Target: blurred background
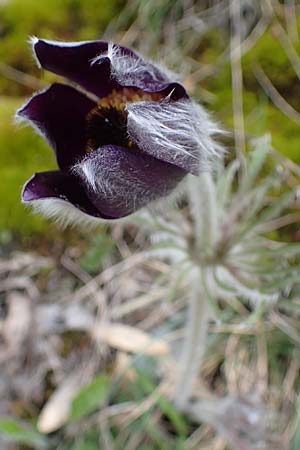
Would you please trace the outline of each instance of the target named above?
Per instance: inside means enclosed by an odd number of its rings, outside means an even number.
[[[64,230],[29,211],[19,202],[22,185],[35,172],[56,168],[54,156],[46,143],[30,129],[14,122],[15,111],[36,91],[46,87],[58,78],[37,68],[28,40],[30,36],[67,41],[102,39],[122,43],[163,64],[179,74],[190,94],[204,105],[229,133],[224,139],[230,158],[248,151],[251,140],[269,134],[278,159],[297,170],[300,159],[300,6],[297,0],[158,0],[109,0],[0,0],[0,371],[0,450],[29,449],[89,450],[104,449],[179,450],[272,449],[276,446],[254,447],[250,439],[239,442],[231,429],[232,444],[220,418],[199,425],[179,414],[165,395],[164,372],[173,373],[172,361],[168,361],[158,368],[157,362],[167,354],[166,341],[158,340],[151,348],[152,336],[172,335],[183,320],[182,293],[173,279],[172,290],[163,280],[168,268],[167,263],[160,260],[146,261],[141,250],[147,243],[147,238],[135,224],[101,227],[93,233],[68,229]],[[281,436],[287,449],[300,450],[300,428],[298,411],[300,334],[298,323],[285,322],[279,314],[261,336],[256,329],[244,332],[233,325],[211,329],[208,344],[210,349],[204,360],[201,378],[206,390],[221,396],[230,393],[235,399],[249,393],[281,413]],[[295,224],[285,231],[285,240],[299,242],[299,227]],[[141,356],[140,351],[143,339],[149,340],[150,350]],[[234,313],[244,316],[248,307],[240,304]],[[107,330],[111,323],[116,324],[109,335]]]

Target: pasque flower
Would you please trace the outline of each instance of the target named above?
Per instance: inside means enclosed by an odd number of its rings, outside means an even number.
[[[169,196],[188,173],[196,175],[203,169],[207,169],[212,158],[221,153],[219,145],[213,141],[212,135],[219,131],[202,107],[191,101],[182,85],[171,80],[171,76],[164,70],[144,60],[130,49],[100,41],[65,43],[35,39],[31,40],[37,61],[40,66],[69,80],[69,84],[56,83],[31,98],[17,113],[17,117],[27,121],[47,140],[54,150],[59,169],[35,174],[24,186],[22,197],[23,202],[30,203],[48,216],[54,216],[68,222],[78,222],[101,219],[108,220],[124,217],[149,204],[155,203],[158,199]]]

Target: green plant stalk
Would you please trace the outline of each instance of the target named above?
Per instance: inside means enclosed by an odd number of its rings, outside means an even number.
[[[206,340],[208,328],[209,314],[209,305],[199,286],[194,286],[191,293],[185,330],[185,337],[181,356],[179,364],[178,377],[174,395],[174,402],[177,408],[181,411],[185,411],[192,394],[194,384],[199,372],[206,346]]]
[[[185,334],[175,390],[174,397],[174,401],[179,410],[185,411],[192,395],[194,384],[200,370],[206,346],[208,328],[208,324],[210,316],[210,303],[205,293],[205,288],[202,278],[206,274],[205,259],[211,257],[214,252],[218,234],[218,216],[216,204],[216,195],[214,182],[212,176],[209,172],[204,172],[199,177],[191,179],[190,188],[190,201],[191,211],[194,218],[195,248],[191,257],[194,262],[197,275],[191,288],[191,292],[185,329]]]
[[[194,221],[194,233],[195,249],[194,254],[196,260],[203,261],[203,257],[211,256],[214,251],[217,240],[218,230],[218,217],[215,186],[211,173],[207,172],[203,172],[197,177],[190,178],[189,191],[189,202],[191,211]]]

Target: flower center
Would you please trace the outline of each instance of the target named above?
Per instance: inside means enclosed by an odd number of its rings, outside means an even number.
[[[87,136],[86,147],[86,152],[89,153],[105,145],[115,145],[130,148],[134,148],[138,149],[137,145],[129,138],[127,131],[127,112],[125,111],[126,103],[130,102],[151,101],[159,101],[165,96],[160,93],[147,93],[138,89],[128,88],[124,88],[119,91],[114,90],[107,96],[101,99],[97,105],[89,112],[86,118],[86,132]]]

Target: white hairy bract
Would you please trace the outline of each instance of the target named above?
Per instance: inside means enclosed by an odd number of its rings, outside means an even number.
[[[222,133],[222,131],[217,124],[212,121],[209,115],[202,106],[188,99],[183,99],[176,101],[172,101],[168,99],[159,102],[144,102],[128,103],[126,107],[128,114],[128,133],[130,138],[142,149],[153,156],[164,161],[167,155],[171,159],[166,160],[183,168],[187,166],[196,174],[202,170],[209,170],[217,159],[223,156],[224,150],[222,146],[213,139],[214,135]]]

